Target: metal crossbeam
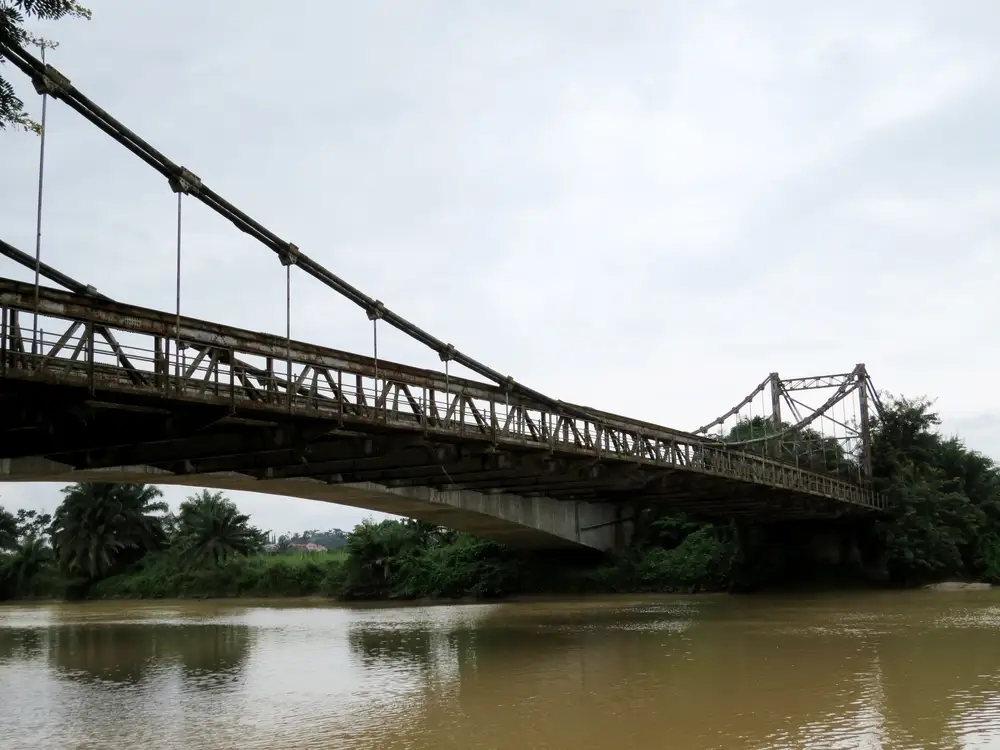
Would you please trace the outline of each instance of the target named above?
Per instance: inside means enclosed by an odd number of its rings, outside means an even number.
[[[790,392],[806,390],[833,388],[840,387],[849,382],[855,377],[855,373],[840,373],[842,374],[812,376],[799,378],[783,379],[780,381],[783,389]]]

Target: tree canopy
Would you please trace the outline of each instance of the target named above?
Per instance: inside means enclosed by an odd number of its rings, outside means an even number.
[[[49,21],[62,19],[67,17],[88,19],[92,16],[90,10],[71,0],[0,0],[0,63],[4,62],[2,53],[4,47],[44,46],[50,48],[57,46],[53,42],[42,39],[30,33],[25,27],[26,22],[33,20]],[[0,131],[12,127],[38,131],[38,125],[29,117],[24,108],[24,102],[18,97],[9,81],[0,72]]]
[[[873,429],[873,473],[875,489],[887,495],[890,513],[877,526],[886,575],[896,583],[917,583],[953,576],[1000,581],[1000,470],[992,459],[966,447],[959,438],[943,436],[937,429],[941,421],[927,400],[898,399],[886,410]]]
[[[0,550],[7,550],[15,548],[17,540],[17,524],[15,516],[0,506]]]
[[[150,551],[161,548],[166,541],[161,517],[168,509],[166,503],[159,500],[163,493],[155,486],[140,484],[105,484],[81,483],[63,489],[64,499],[56,511],[51,530],[54,548],[58,559],[66,571],[90,579],[96,579],[121,569]]]
[[[205,565],[217,565],[232,557],[258,552],[265,542],[265,534],[252,526],[248,515],[240,513],[236,505],[221,493],[203,490],[198,494],[189,497],[182,503],[176,520],[174,544],[181,550],[181,554],[191,563]]]

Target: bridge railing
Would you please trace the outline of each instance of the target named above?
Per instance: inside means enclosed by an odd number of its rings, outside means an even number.
[[[597,459],[699,472],[818,496],[869,508],[883,508],[883,500],[864,487],[749,453],[719,449],[685,433],[602,414],[591,419],[569,416],[522,400],[498,387],[434,372],[182,316],[178,329],[176,315],[43,288],[36,303],[32,285],[0,279],[0,377],[85,387],[94,392],[120,391],[134,395],[227,405],[234,411],[274,411],[333,420],[340,426],[372,425],[508,446],[524,446]]]

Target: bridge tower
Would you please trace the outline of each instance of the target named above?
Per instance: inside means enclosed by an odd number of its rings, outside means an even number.
[[[746,397],[719,417],[694,431],[696,435],[713,438],[726,448],[758,453],[843,477],[849,474],[851,479],[867,487],[871,481],[871,447],[872,407],[881,412],[881,403],[864,364],[860,363],[848,372],[783,379],[778,372],[772,372]]]

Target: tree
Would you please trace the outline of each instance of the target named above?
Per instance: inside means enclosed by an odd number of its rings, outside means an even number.
[[[37,579],[38,575],[52,558],[52,551],[41,538],[29,537],[18,544],[0,563],[0,577],[3,581],[3,585],[9,593],[20,595],[31,593],[32,583]]]
[[[23,47],[27,45],[38,45],[54,48],[55,44],[32,35],[23,27],[29,19],[44,20],[57,20],[68,17],[90,19],[91,11],[72,0],[0,0],[0,62],[3,62],[4,48]],[[29,118],[24,109],[23,101],[15,95],[13,87],[4,77],[0,76],[0,131],[10,126],[19,127],[26,130],[39,130],[39,126]]]
[[[235,504],[221,493],[202,490],[199,494],[189,497],[181,504],[177,518],[177,543],[184,557],[194,564],[218,564],[231,557],[252,554],[259,551],[266,541],[264,533],[249,524],[249,515],[240,513]]]
[[[348,537],[346,546],[352,582],[366,586],[374,586],[391,590],[405,577],[404,571],[412,565],[415,558],[428,549],[441,546],[442,540],[450,536],[450,532],[428,523],[409,519],[402,520],[388,519],[379,523],[366,519],[356,526]]]
[[[18,530],[18,526],[16,517],[1,506],[0,507],[0,551],[13,549],[17,546]]]
[[[34,510],[19,509],[14,515],[0,506],[0,550],[14,550],[27,539],[34,539],[43,540],[48,531],[51,520],[50,514],[40,514]]]
[[[54,548],[59,562],[68,572],[81,575],[91,580],[96,580],[118,571],[136,561],[148,552],[161,548],[166,541],[161,517],[167,510],[167,503],[157,500],[163,493],[154,486],[142,484],[104,484],[80,483],[63,489],[64,499],[56,511],[51,528]]]
[[[34,510],[19,509],[16,515],[18,539],[22,541],[29,538],[34,539],[43,540],[48,533],[52,518],[50,514],[39,513]]]
[[[928,401],[899,399],[888,404],[873,428],[873,473],[876,489],[888,497],[888,517],[877,525],[884,553],[885,572],[896,583],[917,583],[952,576],[1000,579],[1000,472],[991,459],[966,448],[958,439],[942,437],[936,430],[940,420]]]

